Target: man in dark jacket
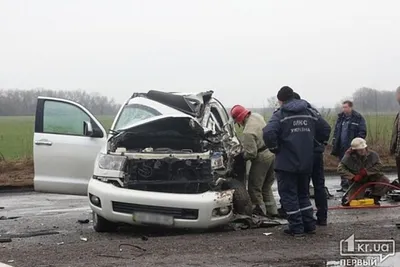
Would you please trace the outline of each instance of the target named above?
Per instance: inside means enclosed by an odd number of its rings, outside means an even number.
[[[327,218],[328,206],[327,195],[325,189],[324,163],[323,153],[326,145],[329,139],[331,131],[331,128],[328,122],[322,118],[321,114],[313,107],[308,103],[308,108],[315,112],[315,116],[317,116],[321,122],[323,135],[324,139],[320,140],[321,142],[314,140],[314,162],[311,177],[314,188],[315,202],[317,209],[317,214],[316,212],[317,220],[317,225],[323,226],[327,226]],[[297,93],[294,93],[294,99],[301,99]]]
[[[283,208],[286,212],[288,216],[289,226],[284,232],[294,236],[302,236],[306,233],[315,233],[315,221],[313,215],[313,208],[309,198],[309,178],[312,172],[314,156],[314,139],[322,143],[324,138],[322,132],[323,126],[321,121],[309,107],[307,101],[294,99],[294,91],[289,87],[285,86],[280,89],[277,95],[281,108],[274,113],[267,125],[263,130],[263,136],[266,146],[276,155],[275,168],[278,184],[278,190]]]
[[[353,109],[353,102],[347,100],[342,103],[342,109],[343,111],[339,114],[334,130],[332,145],[332,152],[331,154],[338,157],[340,161],[343,157],[345,153],[350,147],[351,142],[354,138],[359,137],[365,139],[367,134],[366,124],[365,120],[362,115]],[[341,182],[342,192],[349,187],[349,181],[343,177],[341,177]]]
[[[397,177],[400,181],[400,122],[400,111],[396,116],[393,124],[391,140],[390,145],[390,154],[395,156],[396,163],[397,169]],[[399,86],[396,91],[396,99],[399,104],[400,104],[400,86]]]

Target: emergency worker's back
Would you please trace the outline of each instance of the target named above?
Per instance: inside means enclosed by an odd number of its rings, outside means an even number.
[[[276,158],[275,171],[282,171],[307,174],[312,172],[313,162],[314,146],[315,130],[318,119],[312,111],[308,107],[308,103],[303,100],[290,100],[282,105],[281,109],[274,113],[267,125],[263,130],[265,143],[268,148],[276,154]]]

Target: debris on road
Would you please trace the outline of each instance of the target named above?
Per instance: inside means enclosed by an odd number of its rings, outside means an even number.
[[[39,236],[52,235],[59,234],[59,232],[55,231],[50,231],[44,230],[46,231],[41,230],[40,231],[36,231],[23,233],[13,234],[8,235],[8,237],[13,238],[25,238]]]
[[[146,236],[144,234],[141,238],[142,241],[147,241],[150,239]]]
[[[80,239],[82,241],[86,242],[89,240],[85,237],[81,236]]]
[[[12,242],[12,239],[8,237],[0,237],[0,243],[7,243]]]
[[[64,242],[60,242],[58,243],[56,244],[58,245],[64,245]]]
[[[121,256],[109,255],[101,254],[97,254],[97,256],[102,257],[112,258],[123,259],[131,259],[129,258],[125,258]],[[132,260],[134,260],[133,258]]]
[[[131,244],[120,244],[119,246],[119,250],[120,252],[124,251],[122,249],[123,246],[127,246],[132,247],[145,252],[146,250],[147,252],[147,250],[139,246]]]
[[[0,210],[4,209],[4,207],[0,207]]]
[[[8,260],[8,263],[13,263],[15,261],[13,260]]]
[[[89,219],[82,219],[84,220],[80,219],[79,218],[78,223],[83,224],[88,224],[90,222]]]
[[[268,236],[272,234],[273,233],[263,233],[263,235]]]
[[[228,225],[228,229],[231,229],[236,231],[263,227],[268,228],[266,227],[271,227],[288,224],[286,220],[278,219],[270,219],[266,217],[255,215],[250,216],[237,214],[233,219]]]
[[[11,220],[21,218],[19,216],[9,217],[4,216],[0,216],[0,220]]]

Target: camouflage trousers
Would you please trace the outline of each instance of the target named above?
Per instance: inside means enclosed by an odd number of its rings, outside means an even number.
[[[275,156],[269,156],[267,157],[262,154],[255,159],[251,163],[251,167],[249,172],[248,181],[248,191],[253,205],[259,205],[263,211],[265,206],[267,215],[274,215],[278,214],[276,202],[273,195],[272,188],[273,183],[275,179],[274,165],[275,161]]]
[[[390,181],[386,176],[377,174],[375,175],[371,175],[364,178],[363,178],[362,182],[356,182],[349,192],[348,193],[348,197],[352,196],[365,184],[369,182],[377,182],[390,183]],[[374,196],[383,196],[391,189],[387,186],[383,185],[372,185],[371,188],[372,189],[371,194]],[[359,192],[355,197],[355,199],[359,199],[364,197],[365,190],[364,192]]]

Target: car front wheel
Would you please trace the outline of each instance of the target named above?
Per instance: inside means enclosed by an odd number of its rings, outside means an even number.
[[[93,213],[93,227],[96,232],[112,232],[116,231],[117,227],[117,224],[114,223],[107,220],[94,212]]]
[[[246,189],[245,185],[241,182],[237,180],[233,179],[232,179],[228,181],[227,181],[222,185],[222,189],[225,190],[229,189],[233,189],[235,190],[233,196],[233,209],[234,213],[238,214],[251,216],[253,211],[252,204],[250,197]]]

